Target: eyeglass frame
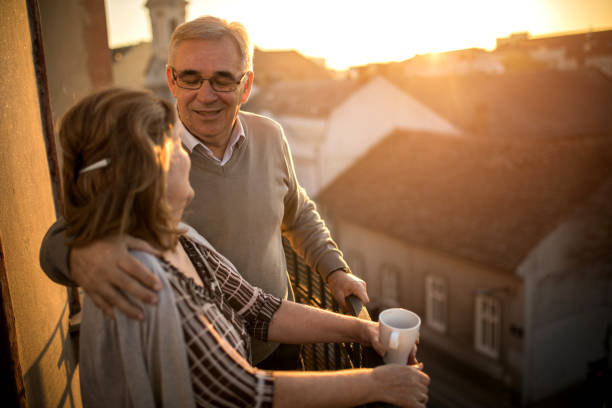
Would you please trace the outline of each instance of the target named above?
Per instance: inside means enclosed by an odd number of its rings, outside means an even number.
[[[244,78],[250,71],[245,71],[239,78],[236,82],[232,82],[233,85],[235,85],[235,88],[230,90],[216,90],[211,79],[220,74],[218,73],[213,74],[213,76],[206,78],[200,76],[200,85],[196,88],[187,88],[183,86],[179,85],[177,78],[177,71],[172,65],[166,65],[171,69],[172,78],[174,82],[179,88],[189,90],[200,90],[204,82],[208,81],[212,89],[216,92],[225,93],[234,92],[242,82]],[[231,75],[227,75],[228,78]],[[185,72],[184,70],[180,72]],[[232,75],[232,79],[234,79]]]

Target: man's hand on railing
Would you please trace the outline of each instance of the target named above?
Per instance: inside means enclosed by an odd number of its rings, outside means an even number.
[[[357,297],[365,304],[369,303],[369,299],[366,287],[366,282],[354,275],[341,269],[339,269],[330,274],[327,279],[327,283],[330,291],[333,297],[344,311],[348,313],[350,310],[345,300],[348,296],[353,295]]]

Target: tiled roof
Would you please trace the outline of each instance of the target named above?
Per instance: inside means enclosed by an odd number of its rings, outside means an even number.
[[[546,71],[509,73],[501,75],[476,74],[460,76],[450,76],[431,78],[395,75],[389,79],[405,91],[445,118],[469,133],[508,138],[543,138],[588,135],[608,135],[612,133],[612,80],[597,71],[582,70],[578,71]]]
[[[319,60],[305,56],[294,50],[274,50],[266,51],[259,49],[255,49],[253,60],[256,83],[265,84],[281,80],[298,80],[329,79],[332,75],[330,70],[326,69],[324,65],[324,60],[320,59]]]
[[[292,115],[308,117],[326,117],[339,105],[355,91],[360,85],[357,81],[345,80],[308,80],[304,81],[282,81],[261,89],[244,105],[244,109],[250,111],[258,113],[265,112],[270,112],[275,115]]]
[[[440,251],[507,271],[513,271],[533,248],[606,180],[612,178],[612,138],[574,139],[547,141],[514,141],[489,138],[460,138],[443,135],[396,131],[373,148],[318,195],[317,200],[327,212],[405,242]]]

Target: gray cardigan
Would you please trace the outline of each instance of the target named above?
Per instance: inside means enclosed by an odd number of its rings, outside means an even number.
[[[128,318],[122,313],[115,313],[115,320],[106,317],[100,309],[94,305],[89,297],[85,295],[80,338],[80,378],[82,399],[84,407],[139,407],[148,408],[157,406],[166,407],[195,407],[194,398],[185,344],[173,293],[165,273],[155,257],[147,253],[135,251],[132,253],[159,278],[163,287],[158,294],[159,303],[154,306],[148,305],[131,298],[145,312],[145,319],[141,321]]]

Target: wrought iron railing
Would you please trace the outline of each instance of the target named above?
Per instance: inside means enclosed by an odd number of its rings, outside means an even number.
[[[287,266],[296,301],[297,302],[335,311],[339,311],[339,307],[332,297],[321,277],[307,266],[301,257],[295,253],[286,239],[283,241],[287,261]],[[303,345],[301,354],[303,369],[308,371],[335,370],[355,367],[353,351],[354,346],[347,344],[310,344]]]
[[[352,368],[372,368],[383,364],[382,358],[371,348],[355,343],[327,344],[311,344],[303,345],[301,356],[304,370],[309,371],[336,370]],[[294,252],[287,240],[283,238],[283,243],[287,262],[287,266],[296,301],[305,304],[338,312],[340,308],[337,302],[335,301],[320,275],[310,269],[299,255]],[[371,316],[358,298],[352,296],[347,300],[354,316],[369,320]],[[385,403],[370,403],[359,408],[384,408],[393,406]]]
[[[304,345],[302,355],[305,370],[330,370],[350,368],[371,367],[383,364],[382,360],[372,349],[351,343],[327,344]],[[287,266],[295,296],[297,302],[314,306],[338,312],[340,309],[321,277],[307,266],[301,257],[294,252],[288,241],[284,238],[283,242],[287,261]],[[356,297],[350,297],[349,301],[353,314],[369,321],[370,317],[366,309]]]

